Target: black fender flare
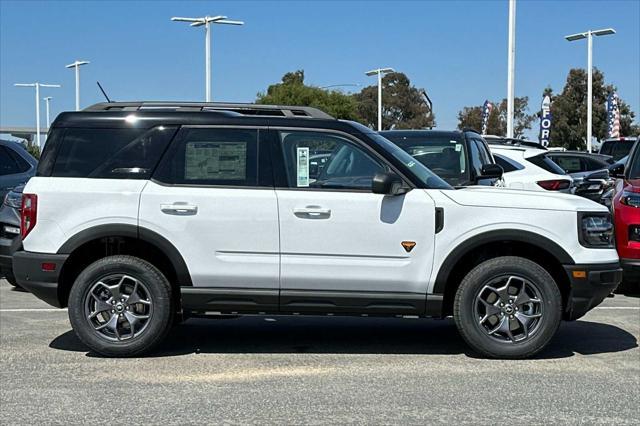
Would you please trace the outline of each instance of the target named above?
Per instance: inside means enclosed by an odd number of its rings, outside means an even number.
[[[529,231],[513,229],[499,230],[485,232],[474,236],[465,241],[452,250],[442,264],[438,272],[433,289],[433,294],[444,294],[446,285],[449,277],[455,265],[467,254],[473,250],[483,245],[495,242],[504,241],[510,241],[529,244],[540,248],[548,252],[552,255],[563,265],[572,265],[576,263],[569,254],[559,245],[553,241],[543,236]]]
[[[155,232],[145,228],[134,225],[126,224],[107,224],[92,227],[82,230],[68,239],[58,250],[56,254],[70,254],[76,249],[84,244],[97,239],[108,237],[123,237],[132,238],[146,242],[154,246],[158,249],[168,258],[176,272],[179,286],[193,286],[188,268],[184,259],[176,247],[163,236]]]

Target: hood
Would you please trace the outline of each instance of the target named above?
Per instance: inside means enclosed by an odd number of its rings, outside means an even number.
[[[607,208],[602,205],[588,199],[574,195],[547,191],[530,191],[496,187],[476,186],[472,186],[454,191],[442,191],[443,194],[458,204],[466,206],[542,210],[575,211],[608,212]]]

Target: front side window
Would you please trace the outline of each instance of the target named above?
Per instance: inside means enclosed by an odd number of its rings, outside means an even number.
[[[280,131],[280,138],[285,164],[286,174],[289,187],[302,188],[371,190],[373,176],[378,172],[384,171],[385,167],[371,155],[353,142],[338,135],[321,132],[293,131]]]
[[[384,137],[394,143],[412,156],[423,165],[428,168],[450,184],[454,186],[465,185],[469,180],[469,174],[466,155],[462,140],[456,135],[447,136],[434,134],[406,133],[399,132],[395,133],[384,133]]]
[[[196,128],[188,128],[183,130],[165,156],[153,177],[161,182],[174,184],[195,185],[245,186],[257,186],[258,176],[258,131],[254,129]]]

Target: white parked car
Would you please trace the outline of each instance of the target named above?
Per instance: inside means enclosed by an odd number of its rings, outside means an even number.
[[[504,186],[508,188],[539,191],[553,191],[567,193],[573,193],[573,179],[547,155],[549,151],[537,143],[489,136],[485,136],[497,164],[501,165],[504,171],[503,178]]]
[[[71,324],[81,341],[94,351],[109,356],[135,356],[149,351],[163,339],[178,315],[333,315],[433,317],[453,316],[463,338],[478,352],[488,357],[519,358],[534,355],[548,344],[563,319],[577,319],[602,301],[619,283],[623,274],[614,245],[610,211],[600,204],[577,196],[476,186],[456,190],[412,156],[370,129],[356,123],[337,120],[314,108],[237,104],[135,102],[99,104],[84,111],[62,113],[53,123],[36,175],[25,186],[21,212],[22,248],[13,255],[14,273],[19,284],[53,306],[67,307]],[[429,346],[429,335],[415,336]],[[325,153],[329,157],[310,168]]]

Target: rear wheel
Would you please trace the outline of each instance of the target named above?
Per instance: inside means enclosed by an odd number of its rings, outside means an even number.
[[[108,356],[136,356],[149,351],[165,337],[173,322],[173,310],[171,304],[171,287],[165,276],[153,265],[137,257],[117,255],[101,259],[88,266],[77,278],[71,290],[69,298],[69,317],[74,330],[82,342],[95,352]]]
[[[562,300],[560,292],[554,280],[546,270],[534,262],[524,258],[508,256],[488,260],[475,267],[463,280],[456,294],[454,305],[454,319],[463,338],[476,351],[486,356],[496,358],[521,358],[530,357],[545,347],[558,329],[561,320]]]
[[[13,286],[17,288],[21,288],[19,284],[17,282],[14,275],[10,273],[8,273],[4,276],[8,283]]]

